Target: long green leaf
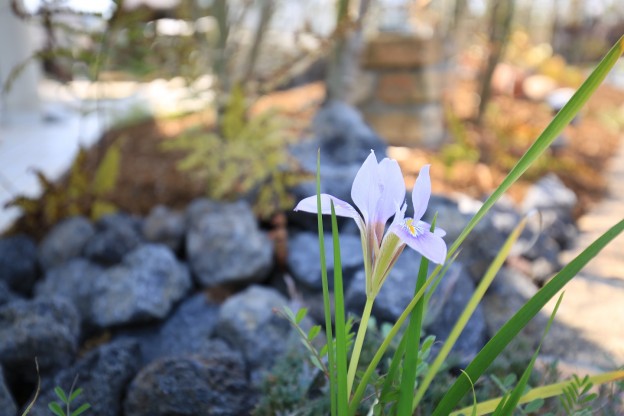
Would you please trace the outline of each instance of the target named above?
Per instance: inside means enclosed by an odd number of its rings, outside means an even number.
[[[521,397],[518,404],[526,404],[538,399],[544,399],[557,396],[564,394],[566,388],[570,386],[574,383],[574,379],[570,379],[565,381],[535,388],[531,390]],[[589,380],[595,386],[624,379],[624,369],[616,371],[598,374],[593,376],[589,376]],[[479,403],[476,407],[476,416],[482,416],[493,412],[501,400],[500,397]],[[450,413],[450,416],[458,416],[465,415],[472,411],[475,407],[471,406]]]
[[[325,326],[327,342],[327,350],[329,366],[330,399],[331,403],[331,416],[336,415],[336,401],[337,397],[336,384],[337,382],[334,349],[334,343],[332,331],[331,312],[331,307],[326,264],[324,238],[321,202],[320,194],[320,148],[317,155],[317,169],[316,178],[317,200],[317,220],[319,240],[321,270],[323,297],[324,304]]]
[[[331,201],[331,219],[334,254],[334,308],[336,332],[336,363],[337,385],[337,415],[346,415],[348,411],[347,363],[347,337],[345,327],[345,313],[343,284],[341,258],[338,227],[333,201]]]
[[[414,391],[420,347],[419,343],[425,308],[425,299],[421,299],[411,313],[410,320],[405,334],[406,344],[403,369],[399,391],[399,398],[397,406],[397,414],[410,414],[412,407],[412,402]],[[416,284],[415,294],[424,287],[427,277],[429,262],[427,258],[422,256]],[[433,232],[435,228],[436,218],[434,215],[430,231]]]
[[[569,101],[558,113],[533,144],[519,160],[502,182],[484,203],[483,205],[469,222],[448,251],[448,258],[454,253],[469,234],[495,203],[520,177],[550,145],[561,132],[572,120],[602,82],[624,51],[624,36],[622,36],[601,61]]]
[[[518,383],[505,403],[504,407],[494,414],[494,416],[504,416],[513,414],[514,409],[516,408],[521,397],[522,396],[527,385],[534,366],[542,346],[543,342],[551,327],[564,295],[564,293],[561,293],[547,324],[538,346],[529,364],[523,373]]]
[[[471,380],[477,380],[494,360],[511,341],[542,308],[561,289],[593,258],[610,242],[624,230],[624,219],[611,228],[595,241],[558,273],[529,300],[490,340],[479,353],[465,370]],[[447,392],[434,411],[433,416],[444,416],[448,415],[470,387],[465,375],[460,375],[453,385]]]
[[[425,377],[419,387],[413,400],[412,411],[415,410],[435,376],[438,372],[469,320],[509,254],[513,246],[521,234],[525,227],[528,217],[524,217],[520,223],[513,230],[497,254],[495,258],[478,285],[451,331],[448,337],[434,361],[431,365]],[[472,380],[477,380],[473,376]]]

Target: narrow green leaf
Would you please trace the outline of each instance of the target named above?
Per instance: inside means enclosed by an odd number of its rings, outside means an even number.
[[[324,306],[325,324],[327,343],[327,353],[329,365],[329,373],[331,412],[332,416],[336,416],[336,406],[337,392],[336,388],[337,378],[335,362],[334,339],[333,341],[331,314],[331,305],[328,282],[325,252],[324,239],[320,185],[320,148],[317,154],[316,188],[317,192],[317,220],[319,240],[320,255],[322,286]]]
[[[413,400],[412,411],[414,411],[447,357],[474,312],[506,259],[515,243],[524,229],[528,218],[526,215],[510,234],[483,277],[448,336],[440,351],[431,365],[428,372],[420,384]],[[479,378],[471,375],[472,380],[476,380]]]
[[[397,414],[404,415],[412,413],[412,403],[414,392],[420,347],[420,337],[424,312],[425,300],[423,297],[416,305],[411,314],[409,323],[404,336],[406,340],[401,381],[399,388],[399,399],[397,405]],[[429,260],[423,256],[421,260],[414,295],[423,288],[427,279],[427,274],[429,266]],[[433,220],[430,231],[433,232],[435,228],[437,213]]]
[[[79,408],[72,412],[71,416],[78,416],[83,413],[91,407],[91,405],[87,403],[84,404],[79,407]]]
[[[337,398],[337,409],[338,415],[346,415],[348,411],[348,400],[349,396],[347,384],[347,337],[345,327],[345,310],[341,258],[339,236],[337,221],[334,204],[332,200],[331,204],[331,219],[334,254],[334,293],[335,313],[336,345]]]
[[[73,402],[76,398],[77,397],[81,394],[83,390],[82,388],[77,388],[79,389],[74,390],[70,396],[69,398],[69,402]]]
[[[624,36],[622,36],[601,61],[569,101],[557,114],[551,122],[516,164],[502,182],[484,203],[483,205],[469,222],[448,251],[449,259],[469,234],[496,202],[509,188],[535,161],[550,145],[561,132],[572,120],[602,82],[624,51]]]
[[[532,359],[523,373],[518,383],[514,389],[500,412],[495,412],[494,416],[500,416],[511,415],[517,406],[520,399],[524,392],[527,385],[534,366],[544,340],[551,327],[564,295],[563,292],[559,297],[559,298],[550,317],[540,341],[536,350],[532,357]]]
[[[320,333],[321,327],[320,325],[316,325],[311,328],[310,329],[308,333],[308,339],[311,341],[315,339],[318,335]]]
[[[49,410],[57,416],[66,416],[61,406],[56,402],[52,402],[48,404],[48,406]]]
[[[295,317],[295,322],[298,324],[302,323],[301,322],[305,317],[307,313],[307,308],[303,308],[299,309]]]
[[[472,380],[477,380],[487,368],[509,343],[544,306],[561,289],[593,258],[610,242],[624,230],[624,219],[607,231],[560,271],[545,285],[497,332],[477,355],[465,370]],[[433,414],[435,416],[448,415],[470,387],[465,376],[460,375],[437,406]]]
[[[55,393],[63,403],[67,404],[68,402],[67,396],[66,395],[64,391],[61,387],[58,386],[54,388],[54,391]]]
[[[523,395],[518,404],[525,404],[540,399],[544,399],[561,395],[566,393],[569,387],[573,386],[573,380],[568,380],[535,388]],[[624,370],[620,370],[611,372],[598,374],[594,376],[590,376],[590,380],[596,385],[599,385],[615,381],[624,379]],[[501,400],[501,397],[493,399],[477,404],[477,416],[480,416],[492,413]],[[472,409],[468,407],[450,413],[450,416],[459,416]],[[569,414],[570,408],[564,403],[561,403]]]

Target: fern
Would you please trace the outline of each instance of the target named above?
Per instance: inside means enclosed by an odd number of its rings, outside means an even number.
[[[574,416],[590,416],[592,413],[591,407],[592,403],[598,396],[598,394],[594,392],[589,393],[593,386],[593,384],[587,375],[582,379],[575,375],[574,374],[572,382],[564,390],[564,394],[560,398],[560,402],[567,415]]]
[[[78,416],[82,414],[92,406],[88,403],[84,403],[75,410],[71,411],[71,405],[82,392],[81,388],[74,390],[74,386],[73,384],[68,394],[62,388],[57,386],[54,391],[61,403],[54,401],[49,403],[48,407],[53,414],[57,416]]]
[[[182,151],[187,154],[177,165],[179,170],[191,174],[206,183],[206,197],[218,200],[233,200],[244,198],[251,200],[256,215],[266,220],[279,211],[291,208],[294,202],[288,190],[297,184],[310,178],[289,154],[288,149],[291,139],[286,133],[285,122],[274,113],[268,112],[249,118],[243,88],[235,87],[221,117],[220,132],[206,131],[196,127],[176,139],[163,143],[163,149],[168,150]]]
[[[93,172],[88,165],[88,153],[85,148],[81,148],[75,158],[65,180],[55,184],[40,171],[34,171],[42,191],[40,197],[36,198],[19,195],[7,203],[4,207],[18,207],[22,212],[22,216],[9,232],[20,230],[35,236],[40,236],[59,221],[72,216],[82,215],[95,220],[102,216],[117,211],[115,205],[110,201],[109,196],[114,189],[117,182],[121,163],[120,141],[116,141],[108,148],[102,160]]]

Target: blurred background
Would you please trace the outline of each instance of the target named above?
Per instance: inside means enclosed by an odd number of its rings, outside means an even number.
[[[77,163],[78,148],[84,148],[84,170],[95,172],[112,143],[123,155],[107,175],[115,178],[110,206],[142,214],[156,204],[181,205],[199,194],[228,199],[251,196],[261,217],[267,218],[293,204],[279,189],[258,192],[259,183],[278,181],[284,190],[309,173],[285,154],[287,146],[308,136],[316,112],[331,101],[349,104],[390,147],[389,154],[404,164],[408,185],[424,160],[438,165],[435,190],[459,190],[479,198],[491,190],[583,80],[586,73],[624,32],[624,4],[613,0],[402,1],[398,0],[127,0],[123,1],[37,0],[3,0],[0,9],[0,79],[2,83],[0,146],[0,203],[15,202],[3,208],[0,224],[6,229],[26,208],[18,196],[36,197]],[[584,122],[558,139],[553,154],[527,174],[529,182],[554,169],[580,196],[580,212],[605,189],[600,170],[615,148],[623,120],[619,87],[624,83],[624,71],[621,66],[612,74],[609,87],[597,94]],[[240,175],[231,173],[227,159],[254,158],[246,149],[264,153],[263,145],[281,147],[273,167],[256,167]],[[256,144],[238,145],[224,136],[237,134],[223,124],[238,118],[235,129],[249,130],[252,119],[265,127],[253,126],[246,139]],[[50,218],[37,211],[39,232],[70,212],[59,207]],[[198,145],[211,161],[198,161]],[[513,191],[521,198],[522,186]]]

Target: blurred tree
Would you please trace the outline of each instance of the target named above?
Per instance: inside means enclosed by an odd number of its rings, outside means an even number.
[[[515,0],[491,0],[489,6],[489,28],[488,41],[489,51],[485,67],[481,74],[479,81],[480,89],[480,99],[477,120],[480,125],[483,120],[483,117],[491,96],[491,83],[494,72],[503,55],[511,30],[515,7]]]

